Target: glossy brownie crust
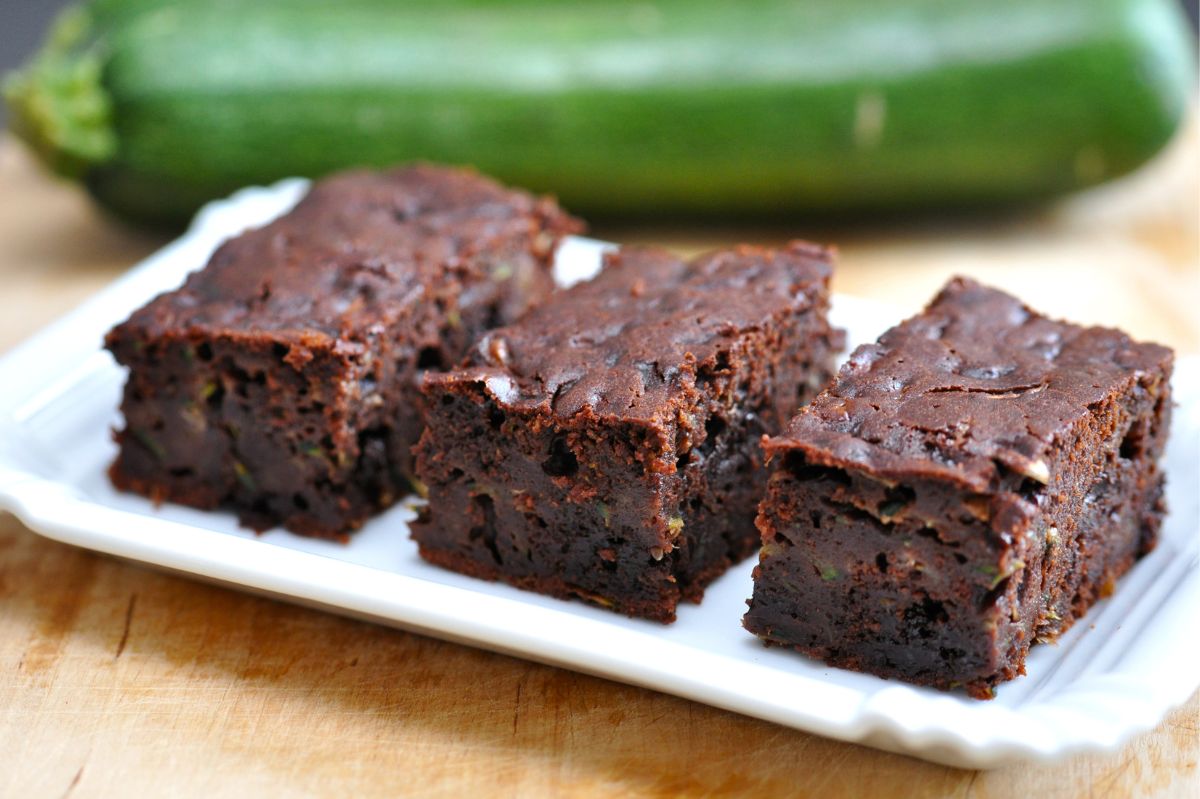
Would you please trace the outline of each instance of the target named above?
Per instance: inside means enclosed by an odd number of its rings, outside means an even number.
[[[1120,331],[1075,326],[1041,317],[1006,294],[957,278],[921,313],[856,351],[831,385],[793,419],[786,433],[765,444],[774,469],[758,520],[763,546],[745,626],[771,643],[786,645],[832,665],[942,688],[964,687],[973,697],[990,698],[994,685],[1022,673],[1030,645],[1057,637],[1112,587],[1136,559],[1154,546],[1164,510],[1159,462],[1169,423],[1172,353],[1159,345],[1135,343]]]
[[[417,450],[417,474],[428,487],[430,503],[412,532],[426,560],[457,571],[561,597],[576,597],[634,616],[671,622],[679,599],[699,601],[708,582],[758,548],[753,516],[764,482],[759,439],[777,430],[831,373],[831,357],[842,339],[827,323],[830,253],[813,245],[795,243],[779,251],[745,248],[711,254],[688,263],[657,249],[628,249],[612,256],[597,279],[563,293],[515,325],[489,333],[458,371],[425,376],[430,421]]]
[[[232,507],[244,524],[261,530],[278,524],[305,535],[339,538],[407,490],[412,448],[423,426],[423,408],[416,382],[421,371],[454,364],[476,337],[488,328],[511,321],[552,292],[551,259],[558,238],[580,227],[551,201],[504,188],[469,171],[415,166],[382,173],[348,172],[318,182],[294,210],[273,223],[228,241],[179,289],[157,297],[108,334],[106,345],[129,371],[122,407],[126,426],[115,434],[121,450],[109,473],[117,488],[202,508]]]

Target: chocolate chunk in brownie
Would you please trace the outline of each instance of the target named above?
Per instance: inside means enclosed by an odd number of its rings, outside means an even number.
[[[1163,514],[1163,475],[1158,465],[1169,423],[1172,353],[1161,345],[1136,343],[1120,331],[1051,321],[1004,293],[957,278],[923,312],[854,352],[834,382],[792,420],[786,432],[765,444],[774,471],[758,519],[763,545],[745,626],[771,643],[789,646],[832,665],[945,689],[962,685],[975,697],[989,697],[995,684],[1023,673],[1026,654],[1035,641],[1054,639],[1109,591],[1135,559],[1153,547]]]
[[[425,370],[455,364],[481,332],[512,320],[552,292],[551,260],[558,238],[580,227],[551,201],[505,188],[470,171],[413,165],[386,172],[348,172],[319,181],[288,215],[228,241],[180,288],[157,297],[108,334],[105,344],[129,371],[122,407],[126,425],[115,434],[121,450],[109,473],[117,488],[202,508],[229,507],[256,530],[279,524],[301,534],[340,538],[408,489],[412,448],[423,426],[423,406],[416,379]]]
[[[699,601],[707,583],[758,548],[753,512],[765,484],[759,438],[778,429],[831,374],[831,355],[842,343],[827,321],[830,253],[799,241],[779,250],[742,247],[685,261],[658,249],[627,249],[610,256],[598,278],[564,292],[516,324],[487,334],[459,370],[425,376],[429,424],[417,449],[417,474],[428,487],[428,506],[412,530],[423,558],[450,569],[561,597],[576,597],[634,616],[670,622],[680,599]]]

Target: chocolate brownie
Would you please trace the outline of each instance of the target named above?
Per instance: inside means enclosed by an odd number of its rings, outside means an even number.
[[[278,524],[308,536],[341,537],[407,490],[412,447],[423,426],[423,407],[416,379],[422,371],[454,364],[483,330],[511,321],[552,292],[551,260],[558,238],[581,227],[551,201],[508,189],[470,171],[418,165],[382,172],[348,172],[319,181],[288,215],[228,241],[180,288],[157,297],[108,334],[105,344],[129,371],[122,407],[126,425],[114,435],[121,450],[109,473],[117,488],[202,508],[230,507],[243,523],[259,530]]]
[[[561,597],[576,597],[634,616],[670,622],[680,598],[699,602],[706,584],[758,548],[752,516],[764,484],[759,438],[780,428],[832,373],[831,356],[842,340],[827,322],[830,252],[798,241],[779,251],[745,247],[685,261],[658,249],[626,249],[610,256],[598,278],[564,292],[516,324],[487,334],[459,370],[426,376],[424,386],[429,408],[428,427],[417,448],[417,473],[428,487],[428,506],[412,531],[424,559],[457,571]]]
[[[745,627],[771,643],[789,646],[831,665],[946,689],[962,686],[974,697],[989,698],[996,684],[1022,673],[1030,645],[1057,637],[1104,595],[1137,558],[1153,547],[1164,511],[1162,474],[1158,464],[1169,426],[1172,351],[1158,345],[1137,343],[1119,331],[1050,320],[1000,291],[955,278],[923,312],[854,352],[833,383],[791,421],[786,433],[764,443],[774,471],[757,520],[763,543]]]

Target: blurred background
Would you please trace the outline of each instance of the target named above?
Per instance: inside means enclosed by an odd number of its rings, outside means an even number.
[[[61,16],[52,42],[44,34],[67,2],[8,2],[0,29],[0,71],[7,71],[3,124],[50,170],[80,183],[111,214],[144,227],[179,229],[203,203],[241,188],[293,176],[315,177],[352,166],[384,167],[411,158],[471,165],[503,181],[555,195],[572,210],[594,220],[735,222],[804,219],[868,220],[1025,207],[1119,178],[1153,159],[1176,134],[1195,102],[1195,0],[1159,0],[1019,0],[1001,5],[980,0],[905,0],[895,3],[767,0],[746,11],[727,3],[660,0],[558,4],[534,0],[426,4],[355,0],[334,4],[281,0],[93,0],[87,12]]]
[[[19,66],[37,49],[48,26],[58,11],[78,0],[5,0],[0,5],[0,11],[4,18],[4,24],[0,28],[0,72],[4,72]],[[1179,0],[1195,25],[1200,14],[1200,0]],[[4,119],[4,110],[0,106],[0,120]]]
[[[38,47],[51,21],[62,8],[72,4],[73,0],[4,0],[0,5],[0,14],[3,18],[3,23],[0,27],[0,74],[21,65]],[[1180,0],[1195,26],[1200,15],[1200,0]],[[0,127],[4,124],[6,111],[0,104]]]
[[[0,5],[0,13],[4,18],[4,24],[0,26],[0,72],[5,72],[22,64],[37,48],[50,22],[61,9],[71,4],[73,0],[5,0]],[[1199,14],[1200,0],[1180,0],[1195,25]],[[4,119],[4,110],[0,107],[0,120]]]
[[[4,19],[0,27],[0,75],[15,68],[25,62],[37,49],[51,21],[62,8],[72,4],[73,0],[1,0],[0,5],[0,18]],[[1200,0],[1180,0],[1195,26],[1200,15]],[[4,105],[0,103],[0,128],[5,125],[7,113]]]

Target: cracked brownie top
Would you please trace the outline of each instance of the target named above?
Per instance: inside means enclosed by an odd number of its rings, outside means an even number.
[[[1080,326],[1043,317],[1009,295],[964,278],[953,278],[923,312],[888,331],[877,342],[859,347],[841,369],[836,380],[793,418],[786,433],[767,442],[770,453],[801,449],[809,463],[840,468],[851,467],[886,479],[901,480],[917,477],[949,480],[975,491],[992,490],[1008,476],[1045,483],[1049,480],[1046,457],[1058,438],[1105,399],[1126,389],[1134,381],[1160,374],[1172,358],[1171,350],[1155,344],[1138,343],[1114,329]]]
[[[838,337],[825,323],[831,255],[827,249],[796,241],[779,250],[743,246],[686,261],[660,249],[628,247],[607,257],[605,269],[591,282],[579,285],[510,326],[486,334],[454,377],[482,380],[496,400],[504,405],[542,406],[563,418],[587,408],[595,414],[647,420],[663,411],[679,388],[695,384],[700,371],[722,372],[722,358],[746,332],[759,331],[769,319],[814,310],[814,323],[834,340]]]
[[[223,243],[205,269],[192,273],[179,290],[162,295],[135,313],[126,324],[152,335],[169,329],[194,328],[240,333],[267,330],[280,334],[359,339],[369,336],[374,324],[393,324],[423,305],[450,304],[470,283],[490,277],[497,285],[513,277],[514,268],[504,257],[533,254],[548,264],[558,237],[581,230],[582,224],[562,212],[552,200],[507,187],[469,170],[419,164],[380,172],[362,170],[340,173],[319,181],[288,215]]]

